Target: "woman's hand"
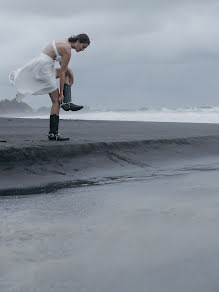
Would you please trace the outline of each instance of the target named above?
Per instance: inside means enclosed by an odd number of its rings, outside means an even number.
[[[64,97],[63,94],[60,94],[58,99],[61,106],[62,103],[63,104]]]

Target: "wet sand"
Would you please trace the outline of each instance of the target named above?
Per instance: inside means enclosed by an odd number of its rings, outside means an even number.
[[[0,256],[0,290],[6,292],[18,291],[27,292],[67,292],[71,291],[84,292],[110,292],[114,291],[127,292],[139,291],[162,292],[194,292],[219,291],[218,267],[219,239],[218,233],[219,215],[218,178],[219,170],[198,169],[194,166],[180,175],[166,172],[157,177],[132,180],[121,183],[66,189],[53,193],[30,196],[8,197],[1,197],[0,212],[2,221],[0,232],[1,245]]]

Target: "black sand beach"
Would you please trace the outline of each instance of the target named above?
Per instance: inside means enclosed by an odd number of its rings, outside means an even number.
[[[140,172],[144,172],[146,176],[154,175],[159,167],[165,167],[170,168],[177,164],[186,166],[193,159],[205,159],[209,156],[213,157],[219,153],[219,124],[197,124],[141,122],[97,121],[67,120],[60,120],[60,132],[71,138],[69,142],[48,141],[47,137],[48,125],[48,120],[34,119],[22,119],[0,118],[0,195],[27,194],[53,191],[60,188],[103,183],[135,175]]]
[[[0,211],[1,217],[0,240],[1,244],[0,257],[0,291],[45,292],[100,292],[104,291],[137,292],[147,291],[154,292],[194,292],[219,291],[218,269],[219,237],[217,232],[219,221],[219,201],[218,197],[219,183],[219,124],[193,124],[87,121],[61,121],[61,132],[72,139],[68,142],[47,141],[48,120],[16,119],[1,118],[0,167]]]

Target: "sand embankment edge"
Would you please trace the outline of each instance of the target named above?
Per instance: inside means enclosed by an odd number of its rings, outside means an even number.
[[[0,149],[0,160],[1,166],[6,163],[13,163],[31,161],[35,163],[39,162],[40,160],[45,161],[54,161],[54,159],[71,158],[82,155],[90,153],[102,153],[113,150],[117,150],[121,151],[131,149],[141,148],[146,149],[149,151],[155,147],[159,147],[162,151],[162,146],[175,145],[191,145],[196,146],[206,144],[206,145],[215,144],[219,143],[219,136],[202,136],[198,137],[179,138],[169,139],[156,139],[148,140],[116,142],[96,142],[92,143],[72,144],[64,144],[60,142],[56,142],[52,145],[35,145],[19,147],[9,147],[5,149]]]
[[[219,155],[219,136],[202,136],[200,137],[194,137],[170,139],[163,139],[117,142],[105,142],[74,144],[66,144],[63,148],[63,143],[56,142],[52,145],[25,147],[11,147],[0,150],[0,176],[1,180],[0,189],[0,196],[13,195],[22,195],[53,192],[59,189],[102,184],[112,182],[119,181],[121,177],[129,177],[129,173],[143,173],[146,177],[154,174],[157,170],[157,166],[164,165],[169,168],[171,163],[180,162],[181,166],[183,161],[213,155]]]

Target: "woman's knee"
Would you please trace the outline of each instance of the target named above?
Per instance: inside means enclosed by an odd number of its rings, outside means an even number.
[[[73,85],[71,78],[67,75],[66,74],[64,81],[64,83],[70,85],[71,82]],[[74,82],[74,81],[73,80],[73,82]]]
[[[59,103],[59,99],[58,101],[59,96],[59,92],[58,87],[56,90],[49,94],[52,102],[54,104]]]
[[[58,98],[57,100],[52,100],[52,104],[58,106],[60,105],[59,102]]]

